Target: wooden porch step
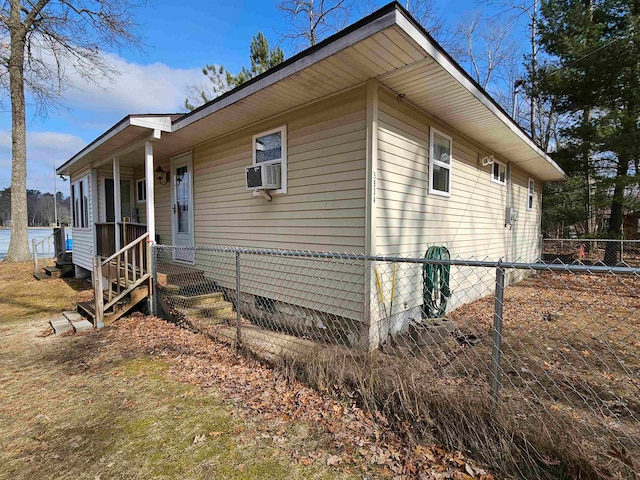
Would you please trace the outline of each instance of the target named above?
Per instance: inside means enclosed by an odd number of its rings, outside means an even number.
[[[172,284],[179,285],[187,282],[198,281],[204,282],[208,280],[204,277],[204,271],[200,269],[183,265],[162,262],[158,265],[157,272],[166,276],[167,282]]]
[[[43,272],[36,272],[35,271],[34,276],[37,280],[46,280],[51,278],[49,275]]]
[[[91,319],[95,319],[95,307],[93,302],[88,301],[82,302],[77,303],[76,308],[79,313],[84,316]]]
[[[215,325],[219,324],[224,323],[225,319],[220,317],[214,316],[209,315],[201,309],[197,308],[177,308],[176,311],[177,314],[187,318],[192,321],[199,321],[203,322],[208,325]]]
[[[164,285],[160,284],[159,286],[171,294],[176,294],[188,296],[218,292],[222,290],[215,282],[205,279],[194,279],[175,284],[173,283],[167,283]]]
[[[217,303],[229,303],[224,301],[224,294],[221,292],[213,292],[204,294],[191,296],[179,295],[172,295],[171,302],[175,305],[181,307],[209,307]]]
[[[142,301],[148,297],[148,286],[144,284],[132,290],[127,297],[123,298],[122,301],[117,303],[113,306],[111,311],[104,313],[104,320],[107,325],[112,323],[127,313]],[[88,301],[86,302],[79,302],[76,307],[78,312],[82,315],[92,320],[94,319],[96,314],[94,302]]]
[[[46,266],[45,268],[44,266],[44,271],[52,278],[59,278],[61,277],[63,273],[62,269],[61,269],[56,266]]]

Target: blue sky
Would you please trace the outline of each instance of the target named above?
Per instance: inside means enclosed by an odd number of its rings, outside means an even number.
[[[250,38],[261,30],[273,44],[277,42],[288,27],[284,17],[277,7],[278,0],[185,1],[163,0],[150,0],[136,15],[145,44],[143,51],[108,52],[110,59],[121,74],[111,82],[103,83],[102,89],[79,79],[74,87],[64,92],[63,108],[50,112],[46,118],[34,116],[32,108],[27,111],[28,133],[28,188],[53,191],[53,163],[59,165],[127,114],[183,111],[186,86],[202,82],[201,67],[207,63],[223,64],[232,72],[238,71],[243,64],[247,64]],[[9,101],[5,96],[0,111],[0,189],[10,185],[10,171],[11,153]],[[447,21],[454,22],[463,12],[479,8],[475,0],[438,0],[435,5]],[[68,184],[58,181],[58,189],[68,193]],[[286,42],[282,46],[287,58],[293,53]],[[383,5],[388,2],[368,0],[369,4]],[[354,14],[350,22],[357,20],[359,15]]]

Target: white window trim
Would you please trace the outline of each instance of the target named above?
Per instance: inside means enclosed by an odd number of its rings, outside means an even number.
[[[146,203],[146,178],[142,178],[135,181],[135,185],[136,203]],[[139,184],[145,182],[145,184],[143,190],[144,199],[140,199],[138,196],[139,188],[138,189]]]
[[[89,186],[91,176],[87,174],[77,178],[70,183],[73,185],[73,191],[71,197],[72,225],[72,229],[87,231],[92,229],[91,208],[91,198]],[[81,226],[84,219],[84,213],[83,208],[84,204],[84,200],[79,201],[79,208],[80,212],[76,212],[74,195],[80,195],[80,184],[83,183],[83,196],[87,196],[87,212],[88,210],[86,226]],[[80,226],[76,226],[77,220]]]
[[[429,193],[441,196],[448,197],[452,196],[451,195],[453,156],[453,144],[452,137],[430,126],[429,162]],[[449,164],[434,159],[433,151],[434,149],[434,135],[437,134],[450,142],[450,155]],[[448,181],[448,191],[442,191],[433,188],[433,168],[434,164],[449,170]]]
[[[535,180],[531,178],[528,178],[527,187],[527,210],[534,210],[535,208]],[[532,192],[530,188],[533,183],[533,190]]]
[[[505,163],[498,160],[494,160],[494,162],[491,166],[490,172],[490,176],[491,182],[501,185],[506,186],[507,182],[507,166]],[[496,164],[501,166],[504,168],[505,176],[505,180],[500,182],[499,178],[495,178],[494,173],[494,167]]]
[[[276,190],[270,190],[268,194],[273,195],[287,194],[287,124],[265,131],[260,132],[252,137],[252,165],[264,165],[280,163],[281,167],[281,188]],[[258,138],[278,132],[281,132],[281,158],[257,163],[256,160],[256,152],[255,145]],[[253,197],[262,196],[257,190],[253,190]]]

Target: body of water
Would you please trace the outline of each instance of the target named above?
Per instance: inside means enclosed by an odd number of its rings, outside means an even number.
[[[29,248],[32,249],[32,239],[41,240],[52,234],[54,228],[29,228]],[[0,229],[0,260],[4,259],[8,250],[11,233],[11,229]],[[67,228],[65,231],[65,235],[67,238],[71,238],[71,229]],[[51,249],[53,252],[53,239],[51,242]],[[40,249],[38,249],[39,253]]]

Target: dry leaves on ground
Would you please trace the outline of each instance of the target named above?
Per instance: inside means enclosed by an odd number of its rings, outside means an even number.
[[[451,452],[434,445],[408,446],[388,427],[388,423],[382,415],[373,416],[354,405],[343,404],[298,382],[289,380],[280,372],[249,358],[240,355],[230,347],[185,330],[158,318],[138,314],[118,322],[114,331],[118,341],[125,347],[147,354],[157,355],[170,361],[172,374],[181,380],[204,388],[212,387],[242,407],[247,417],[283,423],[281,434],[286,436],[286,426],[300,420],[317,427],[319,434],[328,433],[332,436],[333,452],[306,451],[303,444],[299,450],[290,451],[291,458],[305,466],[321,460],[328,465],[352,466],[356,468],[373,469],[388,478],[489,479],[493,476],[473,464],[460,452]]]

